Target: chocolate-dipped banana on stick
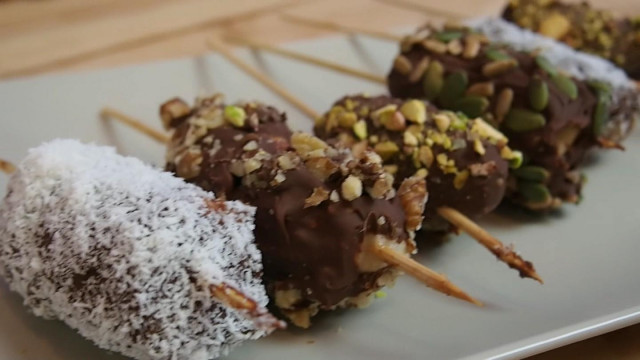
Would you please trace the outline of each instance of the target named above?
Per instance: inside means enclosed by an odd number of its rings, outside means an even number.
[[[393,176],[383,171],[380,157],[373,152],[363,152],[357,157],[347,150],[339,150],[308,134],[291,134],[285,122],[285,115],[271,107],[253,103],[225,107],[219,94],[198,100],[193,108],[177,98],[161,106],[162,121],[173,133],[167,153],[167,168],[189,181],[226,198],[241,200],[257,207],[255,235],[264,260],[264,279],[277,307],[297,326],[309,327],[310,318],[320,310],[366,305],[374,292],[393,281],[401,269],[411,273],[438,290],[469,301],[475,301],[440,275],[424,276],[426,268],[414,270],[402,264],[415,249],[413,234],[421,225],[426,193],[424,178],[411,178],[403,182],[396,191],[393,187]]]
[[[74,140],[56,140],[33,149],[17,167],[2,167],[3,172],[15,170],[9,182],[7,195],[0,205],[0,273],[12,289],[24,297],[24,302],[37,316],[63,321],[99,346],[138,359],[211,359],[227,354],[230,349],[247,340],[260,338],[285,325],[265,310],[268,300],[260,274],[262,270],[261,255],[256,246],[253,234],[255,208],[236,202],[225,202],[194,185],[144,164],[139,160],[118,155],[113,148],[82,144]]]
[[[472,221],[463,213],[451,207],[441,207],[436,209],[440,216],[450,222],[458,228],[466,232],[506,263],[519,270],[521,274],[532,278],[542,283],[543,281],[537,274],[530,263],[525,261],[513,251],[507,248],[497,239]],[[291,103],[313,119],[318,119],[320,116],[292,94],[280,86],[271,79],[256,70],[234,55],[214,41],[211,41],[209,46],[219,52],[229,60],[245,71],[266,86]],[[493,129],[487,127],[488,132]]]
[[[616,98],[607,85],[599,82],[588,82],[572,78],[558,71],[543,56],[527,52],[516,51],[506,46],[491,44],[485,36],[461,27],[450,27],[442,30],[424,28],[414,35],[407,37],[388,77],[389,88],[392,95],[405,98],[426,98],[441,108],[462,112],[471,117],[482,117],[505,133],[511,147],[524,153],[524,163],[521,168],[512,172],[507,188],[508,198],[518,204],[534,210],[548,210],[556,208],[563,202],[578,203],[583,180],[577,169],[587,151],[597,146],[616,147],[636,115],[634,107]]]
[[[314,129],[317,135],[332,144],[350,147],[356,153],[368,147],[374,149],[381,157],[387,169],[394,174],[398,186],[403,179],[413,176],[425,176],[431,196],[425,210],[424,230],[429,231],[450,231],[454,226],[449,221],[447,209],[454,209],[470,218],[475,218],[493,211],[503,199],[507,183],[509,162],[514,167],[518,167],[522,160],[521,155],[507,147],[507,138],[481,119],[469,119],[465,116],[448,111],[438,111],[428,103],[418,100],[402,100],[385,96],[372,97],[357,95],[345,97],[335,103],[331,110],[317,120]],[[530,262],[525,261],[512,250],[504,247],[499,242],[487,246],[497,257],[525,276],[541,281]]]
[[[531,0],[510,0],[503,13],[503,18],[525,28],[562,42],[578,50],[597,55],[609,60],[624,69],[630,77],[640,81],[640,14],[633,17],[626,18],[614,16],[610,11],[594,9],[586,2],[574,3],[567,3],[551,0],[547,1]]]

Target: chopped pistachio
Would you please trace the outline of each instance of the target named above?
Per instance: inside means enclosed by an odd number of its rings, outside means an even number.
[[[400,131],[406,129],[406,120],[404,116],[401,112],[397,111],[393,111],[392,113],[385,113],[380,116],[380,121],[385,128],[392,131]]]
[[[339,125],[344,128],[351,128],[358,120],[358,116],[354,112],[350,111],[346,112],[342,112],[337,115],[337,120]]]
[[[416,123],[421,124],[427,121],[427,116],[426,107],[423,101],[417,100],[408,100],[400,107],[400,111],[405,118],[410,121]]]
[[[410,146],[416,146],[419,144],[418,141],[417,137],[412,133],[408,131],[405,131],[403,135],[403,141],[405,145]]]
[[[364,120],[360,120],[353,125],[353,131],[357,138],[361,140],[366,139],[367,137],[367,125],[365,121]]]
[[[433,118],[436,125],[439,131],[444,132],[446,132],[449,127],[451,123],[451,120],[446,114],[442,113],[437,113]]]
[[[474,149],[477,153],[481,155],[485,155],[486,151],[485,148],[480,139],[476,138],[474,141]]]
[[[454,178],[453,183],[455,189],[459,190],[463,188],[466,183],[468,179],[470,174],[468,170],[466,170],[466,169],[462,171],[457,173]]]
[[[389,159],[394,155],[399,152],[399,148],[398,147],[394,142],[390,141],[384,141],[386,142],[381,142],[375,145],[374,150],[377,154],[381,156],[381,158],[385,161]]]
[[[244,109],[237,106],[229,105],[224,108],[224,118],[232,125],[236,127],[240,127],[244,126],[245,122],[247,116]]]
[[[430,167],[433,163],[434,157],[432,150],[429,146],[421,146],[418,153],[418,157],[421,163],[425,165],[426,167]]]
[[[424,168],[421,168],[417,170],[413,176],[419,178],[426,178],[428,175],[428,170]]]

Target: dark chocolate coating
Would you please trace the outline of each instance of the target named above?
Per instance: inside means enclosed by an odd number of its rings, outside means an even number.
[[[598,100],[594,89],[585,82],[567,77],[564,78],[573,83],[577,91],[577,96],[573,99],[559,88],[548,73],[536,63],[536,54],[516,51],[504,46],[493,45],[484,40],[476,56],[468,57],[448,51],[441,53],[428,49],[419,42],[426,38],[433,40],[439,36],[437,31],[424,37],[409,39],[402,45],[405,51],[401,53],[414,67],[426,57],[443,65],[445,78],[455,72],[462,72],[466,74],[469,86],[479,83],[492,83],[494,89],[492,94],[485,97],[489,102],[489,106],[482,115],[488,121],[496,125],[509,139],[509,146],[524,153],[525,165],[544,168],[550,175],[543,183],[551,196],[551,200],[534,205],[522,196],[518,179],[511,179],[507,198],[517,203],[535,210],[547,210],[555,208],[563,201],[575,203],[579,201],[582,185],[577,169],[582,162],[587,152],[607,140],[608,133],[596,136],[594,130],[594,113]],[[519,108],[532,112],[529,87],[534,79],[539,79],[548,88],[548,102],[542,111],[536,112],[546,119],[544,126],[534,129],[514,131],[497,113],[500,93],[505,89],[512,89],[514,98],[509,109]],[[388,77],[389,90],[392,95],[402,98],[426,98],[422,80],[413,82],[394,66]],[[517,66],[500,74],[490,76],[482,71],[484,67],[496,60],[487,54],[491,51],[497,51],[506,57],[517,61]],[[479,37],[467,29],[455,29],[463,34],[459,40],[464,48],[470,36]],[[440,97],[436,97],[433,102],[441,108],[456,108],[450,104],[443,101]],[[631,109],[614,108],[610,110],[610,115],[616,112],[629,113],[628,121],[632,121]],[[574,139],[563,137],[571,129],[576,133]]]
[[[568,4],[559,1],[519,0],[509,2],[502,15],[504,19],[530,30],[543,33],[576,49],[597,55],[609,60],[624,69],[631,78],[640,80],[640,20],[630,18],[616,18],[608,11],[594,9],[586,2]],[[563,29],[564,24],[569,24]]]
[[[465,144],[459,149],[446,149],[441,145],[434,143],[431,147],[434,159],[441,153],[454,160],[456,168],[460,170],[469,170],[471,166],[484,166],[487,172],[479,175],[470,175],[462,187],[458,188],[454,186],[455,173],[445,173],[436,160],[429,166],[413,162],[411,153],[407,154],[402,150],[383,162],[388,165],[396,165],[395,184],[399,185],[404,179],[414,175],[421,167],[429,170],[426,178],[429,191],[429,200],[425,208],[424,230],[450,230],[450,224],[439,217],[436,210],[444,206],[454,208],[470,218],[476,218],[493,210],[502,200],[505,192],[508,173],[508,162],[501,157],[499,147],[491,143],[486,139],[480,139],[486,152],[481,154],[474,150],[474,142],[468,126],[463,130],[448,129],[445,134],[454,142]],[[403,141],[404,130],[392,131],[376,123],[371,114],[377,110],[391,104],[401,107],[403,100],[386,96],[367,97],[360,95],[355,96],[347,96],[337,101],[334,106],[346,107],[347,102],[353,104],[355,113],[360,115],[363,108],[369,109],[368,115],[359,117],[366,121],[369,136],[373,135],[378,137],[378,143],[390,140],[401,149],[406,148]],[[314,131],[316,135],[332,143],[340,143],[338,135],[348,135],[351,142],[356,142],[352,129],[339,126],[326,129],[326,114],[324,120],[316,124]],[[432,117],[439,112],[425,101],[424,103],[429,115],[422,131],[425,135],[430,131],[439,132]],[[374,147],[374,143],[369,142],[368,145]]]
[[[331,200],[327,198],[315,205],[308,205],[307,200],[316,189],[341,192],[341,185],[348,175],[357,175],[365,188],[384,175],[380,165],[353,158],[349,152],[327,149],[321,158],[337,169],[325,179],[320,178],[314,170],[313,159],[306,161],[304,155],[294,149],[290,143],[291,133],[286,124],[286,116],[270,107],[259,104],[246,104],[242,106],[248,116],[245,124],[239,127],[226,123],[210,128],[193,141],[191,147],[201,149],[200,171],[188,180],[216,193],[218,197],[241,201],[257,207],[255,226],[256,242],[263,255],[264,280],[270,294],[285,313],[310,308],[313,316],[317,308],[324,309],[352,305],[344,300],[372,293],[385,284],[376,283],[381,276],[394,270],[385,264],[375,271],[362,271],[357,261],[366,234],[381,234],[399,244],[406,243],[408,252],[413,250],[413,239],[405,225],[406,220],[403,205],[399,197],[393,197],[391,183],[386,198],[375,198],[365,193],[351,201],[341,198]],[[176,150],[189,141],[185,134],[193,133],[193,117],[176,125],[169,151],[167,169],[174,171],[180,170],[180,156]],[[292,304],[281,306],[278,302],[278,290],[300,290],[299,298]],[[216,108],[221,109],[225,106],[217,100],[191,113],[209,113]],[[248,171],[246,165],[255,160],[259,162],[259,168]],[[283,167],[280,162],[284,157],[292,162]],[[298,321],[292,316],[294,323],[306,327],[305,321]],[[248,119],[257,114],[250,125]],[[379,224],[380,219],[384,219],[384,224]]]

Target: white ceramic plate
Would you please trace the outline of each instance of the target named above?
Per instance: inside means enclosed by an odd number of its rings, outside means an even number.
[[[536,219],[519,214],[488,216],[480,223],[507,243],[513,243],[526,258],[533,261],[546,282],[543,286],[531,280],[523,280],[465,235],[454,237],[443,246],[425,246],[416,259],[439,271],[486,304],[482,309],[443,296],[420,285],[410,278],[402,278],[386,298],[375,301],[369,308],[330,314],[317,319],[314,327],[307,331],[293,329],[246,345],[231,353],[229,359],[391,359],[515,358],[533,354],[640,321],[640,260],[640,193],[637,186],[640,178],[640,136],[636,133],[626,142],[627,152],[602,152],[587,169],[589,183],[585,191],[585,201],[578,207],[567,206],[562,215]],[[101,106],[110,105],[139,118],[158,128],[157,109],[160,103],[174,95],[190,100],[200,92],[223,91],[229,100],[258,99],[287,111],[293,128],[308,131],[312,124],[291,107],[217,55],[101,71],[48,76],[0,83],[0,157],[18,162],[28,148],[59,136],[116,145],[121,153],[135,156],[160,165],[164,151],[162,146],[118,124],[100,122],[96,114]],[[99,349],[59,322],[38,319],[28,313],[17,296],[0,280],[0,359],[116,359],[120,358]],[[306,101],[318,111],[325,111],[334,100],[345,94],[363,91],[373,94],[384,92],[384,88],[306,65],[267,55],[255,57],[246,51],[244,56]],[[396,50],[395,45],[375,40],[335,37],[292,44],[293,48],[380,73],[385,72]],[[4,194],[7,178],[0,174],[0,194]]]

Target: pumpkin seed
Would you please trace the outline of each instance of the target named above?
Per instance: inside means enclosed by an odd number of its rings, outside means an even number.
[[[531,82],[528,89],[530,106],[537,111],[543,111],[547,107],[549,98],[549,93],[548,86],[542,79],[538,78],[534,78]]]
[[[462,71],[457,71],[448,75],[444,81],[443,87],[437,99],[446,107],[450,107],[457,100],[464,95],[464,93],[467,87],[468,81],[466,73]]]
[[[521,179],[536,182],[544,183],[549,179],[550,175],[549,171],[542,167],[536,166],[523,166],[519,168],[512,171],[515,176]]]
[[[535,59],[537,65],[549,75],[552,76],[556,76],[557,74],[557,70],[554,65],[551,64],[547,58],[541,55],[537,55]]]
[[[514,108],[509,111],[506,116],[504,122],[504,126],[515,132],[525,132],[535,130],[543,127],[547,123],[543,115],[526,109]]]
[[[610,96],[603,94],[598,94],[598,100],[593,116],[593,132],[596,137],[600,136],[604,130],[605,124],[608,118],[609,113],[610,101]]]
[[[526,206],[536,209],[540,209],[551,205],[552,201],[552,197],[549,190],[545,185],[538,183],[534,183],[523,181],[518,183],[518,191],[523,197],[526,201]]]
[[[489,106],[489,102],[487,98],[478,96],[467,96],[457,100],[454,104],[453,109],[462,112],[471,118],[475,118],[483,115]]]
[[[464,34],[460,31],[443,31],[436,33],[432,36],[434,37],[438,40],[442,42],[447,43],[451,41],[456,39],[460,39],[463,35]]]
[[[432,101],[437,98],[441,91],[444,83],[444,68],[442,64],[438,61],[433,60],[429,65],[425,74],[423,82],[423,88],[425,96],[428,100]]]
[[[501,51],[497,49],[487,48],[489,49],[485,50],[485,55],[490,59],[495,61],[496,60],[506,60],[513,59],[513,58],[502,51]]]
[[[559,90],[569,97],[571,100],[575,100],[578,95],[578,90],[576,85],[574,81],[570,78],[566,76],[561,74],[557,74],[557,75],[550,77]]]

